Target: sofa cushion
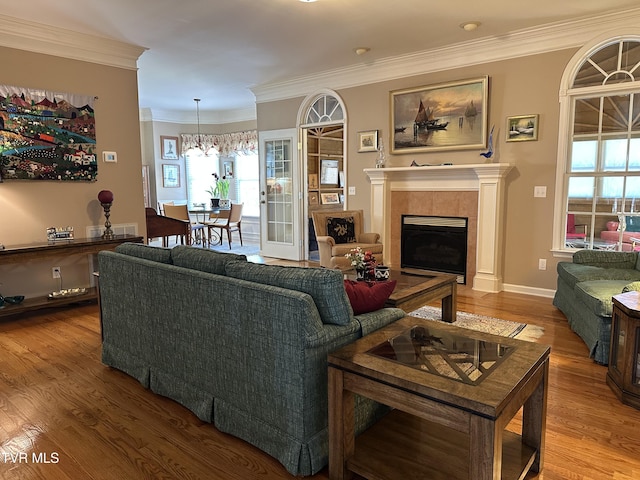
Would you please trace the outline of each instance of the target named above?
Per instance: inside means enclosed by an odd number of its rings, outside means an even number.
[[[327,235],[332,237],[336,244],[353,243],[356,241],[355,228],[355,221],[353,216],[349,216],[347,217],[333,217],[327,218]]]
[[[221,275],[225,275],[225,266],[228,262],[237,261],[246,262],[247,259],[245,255],[239,255],[231,253],[225,253],[188,246],[179,245],[171,249],[171,255],[174,265],[195,270]]]
[[[171,249],[151,246],[139,243],[134,243],[128,242],[117,246],[114,250],[118,253],[136,257],[167,264],[172,264]]]
[[[396,280],[384,282],[373,282],[355,281],[347,279],[344,282],[346,292],[355,315],[359,315],[365,313],[372,312],[383,308],[387,300],[392,293],[396,285]]]
[[[257,264],[248,262],[228,262],[226,266],[226,274],[232,277],[307,293],[313,298],[323,323],[327,324],[346,325],[350,323],[353,314],[343,283],[343,274],[337,270],[317,268],[311,268]]]
[[[609,317],[612,315],[612,297],[622,292],[623,288],[629,283],[623,280],[593,280],[577,283],[574,289],[576,295],[576,299],[584,303],[595,315]]]

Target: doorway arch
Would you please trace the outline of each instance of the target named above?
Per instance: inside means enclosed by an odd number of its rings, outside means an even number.
[[[311,216],[312,211],[318,209],[346,209],[346,196],[344,190],[347,183],[347,166],[346,149],[347,141],[346,130],[347,118],[345,105],[341,97],[334,91],[327,89],[321,89],[307,96],[301,104],[298,114],[297,125],[301,147],[300,163],[300,171],[302,175],[303,194],[304,202],[302,227],[304,231],[304,254],[306,259],[314,261],[319,260],[317,253],[317,244]],[[320,164],[322,160],[328,161],[338,166],[340,175],[336,185],[327,186],[332,193],[337,193],[340,200],[340,204],[323,205],[321,196],[322,188],[322,182],[310,185],[310,181],[317,180],[320,172]],[[330,139],[332,144],[336,146],[321,159],[322,153],[321,145],[323,138]]]

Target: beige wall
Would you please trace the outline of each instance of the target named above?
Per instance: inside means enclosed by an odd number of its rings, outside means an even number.
[[[572,49],[429,74],[403,78],[400,71],[396,80],[337,91],[346,105],[348,125],[347,135],[348,185],[356,187],[356,195],[347,197],[348,208],[361,208],[368,212],[370,208],[369,182],[362,169],[375,167],[376,153],[357,153],[357,131],[378,129],[385,146],[388,166],[409,166],[413,159],[419,163],[438,163],[451,162],[457,164],[483,163],[485,159],[479,155],[480,150],[389,155],[389,91],[467,79],[488,75],[490,83],[489,92],[489,126],[495,125],[494,140],[495,152],[493,161],[513,164],[515,168],[508,177],[503,279],[506,284],[554,290],[556,280],[555,266],[557,261],[550,253],[551,244],[559,111],[559,83],[565,67],[576,50]],[[258,126],[261,131],[295,127],[299,108],[304,98],[258,104]],[[540,114],[539,140],[530,142],[505,142],[507,116]],[[533,188],[539,184],[547,187],[547,198],[533,198]],[[547,271],[538,271],[538,261],[541,257],[547,259]]]
[[[104,216],[96,194],[105,188],[113,191],[115,199],[111,211],[112,224],[137,224],[140,233],[144,234],[145,222],[141,184],[141,158],[137,87],[137,75],[135,71],[0,47],[0,57],[3,61],[1,80],[4,84],[97,96],[95,104],[97,143],[97,150],[100,155],[97,182],[6,181],[0,184],[0,242],[7,246],[35,242],[46,241],[46,228],[52,226],[74,226],[76,237],[84,237],[86,227],[104,225]],[[57,289],[59,283],[51,278],[51,266],[62,266],[64,288],[87,285],[88,269],[86,258],[52,259],[42,264],[0,266],[0,292],[5,295],[24,294],[39,294]],[[116,151],[118,156],[118,164],[106,164],[101,161],[101,151]]]

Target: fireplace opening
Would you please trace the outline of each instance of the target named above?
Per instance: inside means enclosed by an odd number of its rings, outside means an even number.
[[[456,217],[402,215],[401,234],[401,268],[407,271],[411,269],[447,273],[456,274],[458,283],[466,284],[468,222],[468,218]]]

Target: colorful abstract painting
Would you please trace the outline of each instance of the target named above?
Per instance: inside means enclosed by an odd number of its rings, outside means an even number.
[[[59,93],[13,86],[0,85],[0,175],[3,180],[47,180],[70,181],[95,181],[97,176],[96,137],[95,134],[94,97],[90,96]]]

